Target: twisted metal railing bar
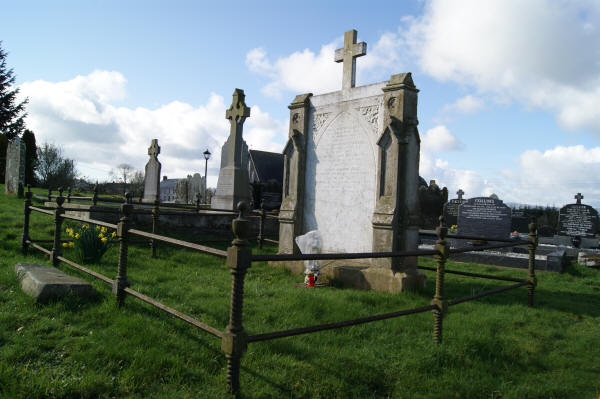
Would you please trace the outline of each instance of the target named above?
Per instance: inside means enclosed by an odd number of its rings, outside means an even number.
[[[434,314],[434,341],[438,343],[442,340],[443,319],[451,306],[525,286],[528,290],[528,306],[533,306],[534,290],[537,283],[534,266],[537,243],[537,227],[534,222],[529,225],[530,234],[527,240],[486,239],[504,243],[456,249],[450,249],[445,239],[449,236],[442,217],[436,232],[437,240],[434,249],[370,253],[328,254],[304,254],[254,255],[248,245],[249,221],[245,216],[245,204],[238,205],[238,217],[231,222],[234,238],[231,246],[225,251],[163,236],[157,234],[129,228],[129,218],[134,211],[131,204],[122,204],[120,210],[122,217],[117,225],[65,215],[64,198],[60,189],[54,211],[31,206],[32,194],[28,186],[24,207],[25,219],[22,241],[23,253],[30,247],[37,249],[48,255],[54,264],[63,262],[81,271],[112,285],[119,306],[123,305],[125,296],[130,295],[221,339],[221,346],[227,360],[227,386],[234,394],[240,389],[240,359],[250,343],[345,327],[429,311]],[[243,321],[244,278],[253,261],[318,260],[343,259],[356,259],[432,255],[436,261],[436,268],[422,266],[418,268],[436,272],[436,290],[430,305],[348,320],[264,333],[249,335],[244,330]],[[127,245],[131,234],[149,238],[154,242],[161,241],[224,258],[232,276],[229,323],[223,332],[163,304],[130,288],[127,278]],[[63,219],[69,219],[116,228],[119,244],[119,261],[117,277],[113,280],[64,258],[60,252],[60,232]],[[527,279],[521,279],[457,271],[445,270],[445,263],[452,253],[478,251],[526,244],[529,249],[529,263]],[[463,298],[448,300],[444,297],[444,278],[446,273],[474,277],[515,282],[509,286],[489,290]],[[52,251],[48,250],[29,238],[29,214],[32,210],[54,216],[55,225]],[[258,215],[261,224],[267,217],[263,207]],[[259,232],[259,245],[268,240]],[[474,239],[470,237],[455,235],[454,238]],[[159,213],[155,210],[153,217]]]
[[[437,305],[429,305],[421,307],[386,313],[384,314],[369,316],[348,320],[297,328],[272,332],[268,333],[258,334],[248,336],[248,342],[257,342],[274,339],[321,331],[351,326],[382,320],[413,314],[420,313],[435,309]]]

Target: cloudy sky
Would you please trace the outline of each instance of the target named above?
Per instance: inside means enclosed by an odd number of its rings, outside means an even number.
[[[288,105],[297,93],[327,93],[341,88],[341,65],[333,62],[334,49],[342,46],[344,30],[358,29],[358,40],[368,42],[367,56],[357,59],[357,86],[387,80],[391,74],[410,71],[419,90],[419,128],[422,140],[420,173],[426,180],[435,179],[454,193],[461,187],[469,197],[494,193],[507,202],[560,206],[573,201],[574,193],[583,192],[584,202],[600,207],[600,1],[553,0],[361,1],[159,2],[158,1],[26,1],[3,4],[0,38],[10,66],[14,68],[22,95],[29,98],[27,126],[35,132],[38,141],[62,145],[66,155],[76,160],[80,173],[91,179],[108,180],[110,168],[126,161],[142,171],[151,139],[158,137],[164,174],[174,178],[205,170],[202,152],[207,148],[214,154],[209,163],[209,185],[216,186],[221,146],[229,133],[225,112],[235,88],[244,89],[252,114],[245,124],[244,136],[251,149],[281,151],[287,139]]]

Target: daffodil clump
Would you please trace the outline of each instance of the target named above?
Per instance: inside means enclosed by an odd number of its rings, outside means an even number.
[[[72,228],[66,228],[66,232],[73,240],[62,244],[63,248],[72,248],[77,259],[78,260],[85,263],[90,262],[98,262],[106,251],[110,243],[116,236],[116,232],[109,232],[107,228],[98,226],[91,228],[88,224],[84,224],[76,231]]]
[[[449,232],[453,234],[457,232],[457,230],[458,226],[456,224],[449,227]]]

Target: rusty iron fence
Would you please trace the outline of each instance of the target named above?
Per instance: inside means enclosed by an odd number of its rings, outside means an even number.
[[[92,197],[78,196],[72,196],[71,187],[68,188],[67,195],[63,196],[64,189],[58,188],[58,195],[52,195],[52,189],[48,188],[48,194],[44,196],[32,194],[37,200],[50,202],[55,201],[60,197],[64,198],[62,203],[67,204],[64,210],[77,212],[86,211],[85,209],[72,209],[67,206],[75,201],[91,202],[95,207],[92,213],[107,213],[121,215],[120,208],[115,206],[103,208],[96,207],[99,203],[130,204],[138,207],[133,207],[132,214],[143,215],[151,215],[151,233],[157,235],[159,231],[159,224],[160,216],[182,216],[197,217],[205,215],[199,211],[208,210],[222,214],[229,214],[235,216],[239,212],[229,209],[222,209],[210,208],[210,204],[201,204],[199,194],[195,205],[170,203],[165,203],[158,201],[151,202],[133,201],[130,193],[126,193],[124,198],[99,197],[96,185]],[[268,237],[265,233],[266,219],[278,219],[278,211],[266,211],[262,201],[259,209],[254,209],[249,217],[255,219],[258,231],[257,236],[251,239],[257,241],[260,250],[265,242],[279,244],[273,237]],[[157,257],[158,238],[144,235],[148,239],[152,258]],[[234,237],[229,231],[224,238],[202,241],[207,243],[230,242]],[[38,206],[37,209],[54,210],[55,207]],[[80,218],[75,220],[84,221]]]
[[[499,244],[484,245],[475,247],[451,249],[447,242],[448,230],[440,216],[440,225],[435,232],[437,239],[434,249],[371,253],[317,254],[279,254],[275,255],[253,254],[248,241],[250,222],[246,217],[246,203],[238,204],[238,216],[232,222],[233,240],[230,247],[224,251],[131,228],[130,219],[133,209],[132,203],[120,205],[122,216],[117,224],[65,215],[64,199],[60,192],[53,210],[45,209],[31,205],[32,192],[27,190],[24,205],[24,223],[22,239],[22,249],[25,254],[30,246],[48,255],[54,266],[62,262],[111,285],[118,307],[123,306],[126,295],[132,296],[166,312],[220,339],[227,364],[226,375],[228,389],[235,394],[240,390],[240,365],[242,356],[251,343],[351,326],[431,311],[433,315],[433,338],[436,343],[442,342],[443,319],[449,308],[458,304],[525,286],[528,291],[528,306],[532,307],[534,302],[534,291],[537,283],[534,266],[537,243],[537,227],[534,221],[529,226],[529,237],[525,240],[510,240],[494,238]],[[433,256],[436,261],[436,267],[418,267],[436,272],[435,294],[429,305],[348,320],[256,334],[248,334],[243,327],[243,308],[245,276],[253,262],[268,261],[354,259],[401,257],[406,256]],[[128,244],[131,236],[139,236],[180,246],[225,259],[232,276],[228,324],[223,331],[167,306],[131,288],[127,276],[127,264]],[[66,219],[95,224],[116,230],[119,246],[117,276],[113,279],[88,269],[62,256],[61,249],[61,238],[62,222]],[[528,278],[522,279],[448,270],[444,267],[447,259],[454,253],[526,245],[529,250]],[[457,299],[447,299],[444,294],[445,274],[454,274],[510,282],[514,284]],[[54,240],[34,240],[29,237],[29,219],[32,211],[54,216]],[[53,243],[50,250],[38,244],[49,241]],[[456,238],[467,238],[467,236],[452,235]]]

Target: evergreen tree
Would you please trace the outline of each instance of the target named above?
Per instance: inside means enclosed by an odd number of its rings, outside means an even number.
[[[0,183],[4,183],[7,142],[15,137],[19,136],[24,129],[24,119],[26,115],[25,109],[28,99],[23,100],[19,103],[15,102],[20,89],[14,87],[15,77],[13,73],[13,69],[7,67],[6,60],[7,53],[1,48],[2,42],[0,40],[0,137],[0,167]]]
[[[5,173],[6,155],[7,151],[8,141],[7,137],[3,134],[0,134],[0,184],[3,184],[5,179]]]
[[[35,172],[38,166],[37,150],[36,141],[34,133],[30,130],[26,129],[23,133],[22,138],[26,146],[25,169],[25,184],[31,184],[32,186],[36,184],[36,179]]]
[[[7,53],[1,49],[2,42],[0,40],[0,133],[6,135],[9,140],[20,135],[24,128],[24,119],[26,115],[25,109],[28,99],[23,100],[19,103],[16,102],[19,89],[14,87],[15,77],[12,68],[8,68],[6,62]]]

